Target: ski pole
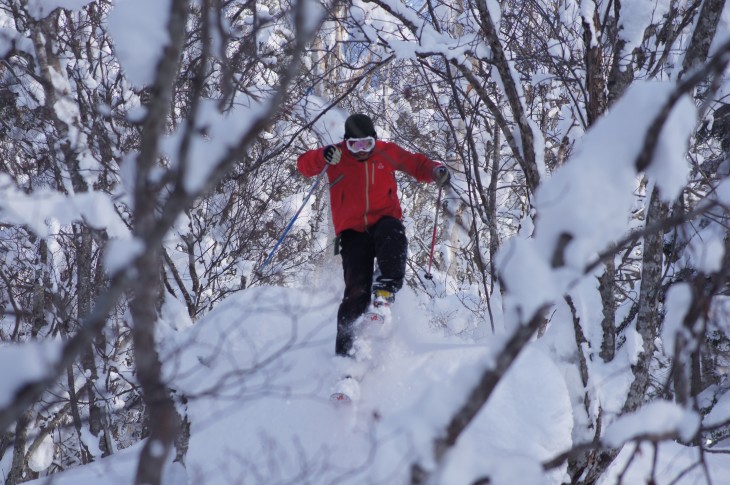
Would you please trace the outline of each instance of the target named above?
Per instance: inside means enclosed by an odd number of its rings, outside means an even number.
[[[438,221],[438,217],[440,209],[443,187],[439,187],[439,191],[437,199],[436,208],[436,213],[435,217],[430,250],[430,255],[428,269],[425,275],[425,279],[432,280],[433,276],[431,270],[433,260],[435,245],[437,233]]]
[[[284,231],[267,257],[265,261],[258,271],[259,274],[262,274],[264,269],[267,267],[277,249],[293,226],[294,223],[298,217],[319,184],[323,176],[329,167],[326,163],[323,169],[316,179],[302,203],[297,211],[288,224]]]

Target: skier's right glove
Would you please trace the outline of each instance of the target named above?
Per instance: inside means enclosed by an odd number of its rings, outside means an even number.
[[[341,150],[337,147],[333,145],[329,145],[323,148],[323,156],[327,164],[334,165],[338,164],[341,158]]]

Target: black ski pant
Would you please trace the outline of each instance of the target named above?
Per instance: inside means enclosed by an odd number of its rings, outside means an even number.
[[[345,284],[344,296],[339,308],[336,344],[336,355],[348,355],[352,348],[356,321],[367,309],[370,303],[372,292],[379,288],[395,293],[402,287],[405,274],[407,251],[407,240],[402,222],[394,217],[384,217],[364,232],[345,230],[340,235],[341,253]],[[379,275],[373,283],[374,259],[378,261]]]

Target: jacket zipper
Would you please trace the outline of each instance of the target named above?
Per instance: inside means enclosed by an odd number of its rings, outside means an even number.
[[[367,215],[369,210],[369,178],[368,161],[366,160],[364,164],[366,173],[365,182],[365,195],[366,203],[364,217],[365,229],[368,225]]]

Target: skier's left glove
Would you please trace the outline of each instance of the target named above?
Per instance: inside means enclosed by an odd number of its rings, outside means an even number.
[[[449,184],[451,176],[449,171],[447,167],[443,165],[439,165],[434,168],[433,173],[433,177],[434,181],[440,188],[445,186]]]

